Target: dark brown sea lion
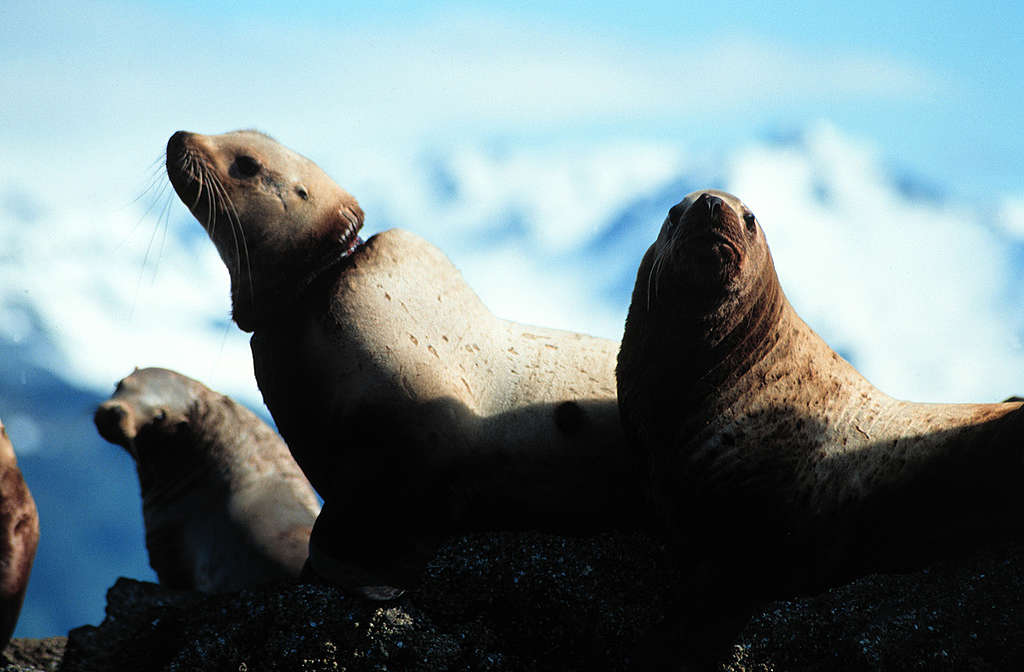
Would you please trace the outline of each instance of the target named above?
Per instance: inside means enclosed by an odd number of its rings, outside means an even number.
[[[231,274],[235,321],[252,336],[255,373],[266,403],[297,461],[326,502],[310,543],[313,570],[349,588],[412,583],[440,537],[471,529],[543,529],[577,533],[637,524],[641,498],[632,460],[625,451],[613,385],[617,343],[584,335],[521,325],[494,317],[440,251],[419,237],[396,229],[376,235],[362,245],[355,234],[363,214],[353,198],[312,163],[261,134],[246,131],[208,137],[179,131],[167,143],[167,171],[177,193],[210,234]],[[240,250],[247,250],[248,263],[239,263]]]
[[[659,235],[639,267],[617,367],[619,403],[627,436],[649,458],[652,496],[682,564],[693,569],[691,584],[683,595],[688,615],[679,626],[689,655],[697,659],[731,640],[744,611],[758,600],[814,592],[865,573],[906,568],[1022,527],[1024,427],[1023,404],[923,404],[896,400],[877,390],[800,319],[783,294],[763,232],[752,212],[735,196],[715,190],[692,193],[670,210]]]
[[[280,437],[250,410],[192,379],[165,368],[138,369],[119,382],[113,396],[99,406],[94,416],[98,431],[106,440],[124,447],[135,459],[141,488],[147,547],[151,564],[161,583],[170,587],[215,592],[232,591],[277,580],[297,578],[307,557],[309,536],[320,507],[312,488],[300,471]]]
[[[19,469],[13,447],[4,426],[0,421],[0,649],[6,646],[13,634],[24,599],[39,539],[39,521],[35,502]]]

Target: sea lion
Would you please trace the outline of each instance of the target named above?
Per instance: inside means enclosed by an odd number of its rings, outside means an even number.
[[[211,236],[231,274],[234,319],[241,329],[250,331],[256,378],[266,403],[295,458],[326,503],[310,540],[312,570],[347,589],[370,596],[386,596],[415,581],[441,536],[477,529],[541,529],[575,533],[638,525],[641,498],[635,460],[625,451],[614,392],[615,342],[574,333],[521,325],[494,317],[440,250],[413,234],[396,229],[378,234],[362,244],[355,234],[364,216],[355,200],[311,162],[261,134],[246,131],[208,137],[179,131],[167,143],[167,172],[177,193]]]
[[[991,404],[925,404],[896,400],[877,390],[800,319],[782,292],[764,233],[753,213],[736,197],[718,190],[691,193],[672,209],[639,266],[617,365],[617,389],[623,424],[630,441],[649,461],[651,495],[680,562],[693,569],[686,592],[688,617],[679,625],[694,658],[730,641],[747,608],[757,601],[817,591],[870,572],[904,569],[1021,527],[1024,410],[1020,402]]]
[[[28,584],[39,538],[39,518],[34,500],[18,466],[14,450],[4,425],[0,420],[0,649],[6,647],[16,626]]]
[[[147,548],[151,564],[161,584],[175,588],[224,593],[277,580],[298,578],[308,554],[308,538],[320,507],[314,491],[300,471],[280,437],[250,410],[195,380],[164,368],[137,369],[119,382],[112,397],[98,406],[94,419],[101,437],[124,448],[135,460],[141,488]]]

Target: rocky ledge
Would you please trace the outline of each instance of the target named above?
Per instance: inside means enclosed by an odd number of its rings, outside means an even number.
[[[657,561],[660,548],[645,537],[608,535],[576,540],[537,534],[494,534],[463,537],[445,545],[430,566],[421,585],[393,603],[373,604],[347,598],[331,587],[289,584],[214,596],[168,590],[153,584],[121,579],[110,589],[104,623],[72,630],[61,661],[62,638],[14,641],[4,653],[8,670],[56,670],[72,672],[123,670],[409,670],[625,670],[638,640],[665,612],[672,573]],[[908,574],[871,576],[811,598],[770,604],[752,620],[736,644],[727,672],[780,670],[1024,670],[1024,543],[994,547]]]

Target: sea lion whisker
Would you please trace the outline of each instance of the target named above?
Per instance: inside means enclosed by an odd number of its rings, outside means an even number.
[[[194,211],[198,207],[203,194],[205,177],[202,163],[195,160],[192,154],[187,154],[185,157],[186,167],[185,171],[192,179],[196,183],[197,189],[193,202],[189,206],[189,210]],[[195,165],[198,169],[194,171],[192,169]]]
[[[154,164],[155,167],[151,168],[148,183],[136,197],[130,201],[129,205],[134,204],[143,199],[155,189],[160,193],[164,191],[168,185],[162,178],[160,171],[160,167]],[[152,203],[146,210],[143,215],[148,214],[149,210],[152,206]]]
[[[249,297],[251,302],[255,302],[253,276],[250,255],[244,227],[238,214],[237,208],[221,182],[214,174],[213,182],[221,195],[225,204],[224,211],[232,230],[235,241],[236,263],[236,272],[241,273],[241,260],[244,255],[249,290]],[[241,255],[238,243],[241,238]]]
[[[651,308],[651,304],[652,300],[656,299],[659,293],[659,287],[661,271],[664,259],[662,254],[657,254],[649,272],[647,282],[647,306],[648,312]]]

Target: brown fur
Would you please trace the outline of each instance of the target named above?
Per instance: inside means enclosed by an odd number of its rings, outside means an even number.
[[[137,370],[118,383],[115,394],[96,409],[95,422],[102,437],[125,448],[135,460],[140,481],[149,560],[161,583],[170,587],[215,592],[230,591],[278,580],[298,578],[308,554],[308,538],[320,507],[310,484],[301,473],[280,437],[249,410],[194,380],[167,369],[149,368]]]
[[[780,288],[763,231],[741,201],[723,192],[697,192],[686,197],[669,215],[639,269],[617,367],[619,403],[627,434],[649,460],[652,495],[681,561],[695,567],[688,595],[694,613],[680,627],[703,645],[727,642],[740,614],[757,601],[820,590],[865,573],[907,568],[1021,527],[1020,515],[1024,412],[1021,404],[924,404],[895,400],[875,388],[819,338],[796,314]],[[716,637],[701,629],[715,620],[726,629]]]
[[[242,328],[251,328],[255,373],[264,398],[294,456],[326,502],[310,543],[313,569],[350,589],[387,585],[403,587],[413,582],[440,537],[468,530],[540,528],[575,533],[639,524],[641,500],[632,460],[625,451],[613,386],[617,343],[604,339],[513,323],[493,316],[437,247],[398,229],[376,235],[304,286],[292,271],[322,239],[317,217],[284,216],[272,208],[249,207],[246,199],[263,200],[262,189],[230,174],[229,159],[207,165],[206,174],[215,173],[239,208],[238,229],[246,238],[271,243],[249,246],[253,273],[287,278],[287,285],[298,288],[287,305],[274,306],[261,277],[253,277],[255,320],[236,320]],[[247,142],[263,147],[266,138],[228,134],[224,136],[186,136],[217,158],[248,151]],[[168,173],[183,199],[194,191],[178,157],[177,134],[168,145]],[[244,293],[245,278],[231,269],[230,238],[213,234],[212,238],[232,272],[232,296]],[[211,204],[201,199],[191,209],[209,233],[222,199]],[[351,197],[337,186],[320,190],[347,204]],[[280,165],[296,163],[291,153],[280,152]],[[336,245],[335,258],[351,246],[344,240]],[[268,160],[267,169],[280,172],[282,167]]]
[[[6,646],[16,626],[26,591],[39,539],[39,521],[35,503],[18,467],[16,457],[5,427],[0,421],[0,532],[0,624],[0,648]]]

